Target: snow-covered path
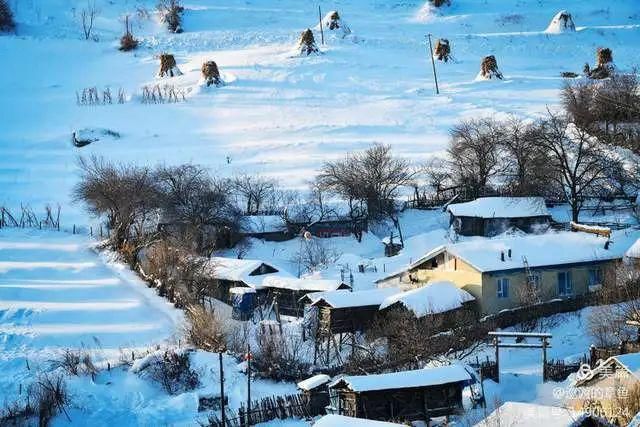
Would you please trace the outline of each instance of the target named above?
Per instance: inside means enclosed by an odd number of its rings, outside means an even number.
[[[143,348],[170,338],[180,325],[182,314],[148,288],[131,272],[118,263],[110,262],[104,254],[98,254],[89,247],[91,243],[87,238],[62,232],[18,229],[1,229],[0,234],[0,370],[4,373],[0,378],[0,395],[11,395],[24,379],[33,378],[33,372],[54,358],[65,348],[84,348],[90,351],[96,360],[118,359],[120,351]],[[27,361],[31,371],[27,371]]]

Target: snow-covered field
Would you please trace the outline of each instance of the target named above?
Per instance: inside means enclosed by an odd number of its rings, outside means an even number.
[[[144,164],[194,162],[205,164],[218,174],[258,172],[279,178],[286,187],[303,187],[324,160],[337,158],[376,142],[391,144],[395,152],[419,162],[445,150],[450,126],[461,118],[513,114],[532,118],[557,103],[562,71],[580,72],[585,62],[593,62],[597,46],[611,46],[617,66],[624,71],[638,64],[637,45],[640,35],[640,9],[636,0],[620,0],[610,4],[576,0],[457,0],[441,12],[431,11],[424,1],[322,1],[323,12],[336,8],[354,33],[345,40],[328,35],[321,55],[302,58],[291,56],[300,31],[317,23],[317,5],[292,1],[185,0],[184,34],[169,34],[153,15],[155,0],[95,1],[100,12],[94,28],[98,42],[82,40],[79,18],[85,0],[18,0],[17,5],[18,36],[0,36],[0,54],[7,59],[0,72],[0,184],[0,203],[16,207],[22,202],[38,207],[50,202],[63,204],[63,222],[87,223],[78,206],[69,206],[69,190],[76,179],[76,155],[95,154]],[[173,52],[184,75],[170,80],[187,91],[187,103],[146,106],[138,101],[142,85],[155,83],[158,52]],[[450,39],[454,61],[438,65],[441,95],[435,96],[425,39],[427,33]],[[132,99],[124,105],[77,107],[75,92],[92,86],[99,88],[124,89]],[[122,135],[117,139],[108,138],[79,149],[69,143],[74,129],[108,128]],[[142,39],[141,48],[129,54],[116,50],[124,13],[132,13],[134,35]],[[204,90],[197,85],[203,60],[215,59],[228,85]],[[547,34],[543,31],[561,8],[571,11],[578,30],[571,34]],[[483,55],[494,54],[505,77],[503,81],[474,81]],[[135,10],[140,5],[152,12],[151,19],[138,19]]]

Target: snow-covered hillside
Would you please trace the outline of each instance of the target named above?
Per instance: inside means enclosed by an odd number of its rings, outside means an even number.
[[[580,72],[585,62],[593,62],[597,46],[612,47],[617,66],[624,70],[638,64],[637,46],[640,35],[640,9],[636,0],[622,0],[607,4],[574,0],[457,0],[440,11],[433,11],[422,1],[321,1],[323,11],[337,9],[353,31],[346,39],[327,35],[322,56],[291,57],[300,31],[317,23],[317,4],[291,1],[185,0],[184,34],[170,34],[157,20],[154,1],[96,1],[99,11],[94,33],[98,41],[83,41],[79,19],[85,0],[15,1],[18,35],[0,35],[0,55],[6,59],[0,73],[0,161],[1,203],[16,207],[25,202],[35,207],[50,203],[63,204],[63,223],[86,223],[79,206],[69,206],[69,190],[77,178],[75,160],[78,154],[95,154],[147,164],[193,162],[205,164],[221,175],[255,171],[280,178],[285,187],[302,187],[324,160],[337,158],[375,142],[390,143],[396,153],[421,161],[444,150],[450,126],[461,118],[488,114],[534,116],[557,103],[562,71]],[[160,52],[173,53],[184,75],[170,80],[188,93],[186,103],[157,105],[140,104],[141,86],[154,82]],[[438,66],[441,95],[435,96],[425,38],[426,33],[451,40],[453,61]],[[76,92],[93,87],[125,90],[130,100],[124,105],[77,107]],[[105,128],[120,133],[120,139],[107,138],[80,149],[69,143],[74,129]],[[197,85],[203,60],[216,60],[227,86],[203,90]],[[122,17],[131,13],[134,34],[142,40],[140,48],[127,54],[117,50],[117,41],[123,30]],[[474,81],[483,55],[495,55],[505,79],[501,81]],[[554,15],[564,8],[572,14],[577,32],[550,35],[544,32]],[[150,11],[150,18],[140,18],[139,7]]]

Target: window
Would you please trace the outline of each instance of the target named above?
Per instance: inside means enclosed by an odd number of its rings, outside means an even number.
[[[593,269],[589,269],[589,281],[588,283],[589,287],[598,286],[596,285],[601,285],[603,280],[603,273],[601,268],[597,268]]]
[[[571,275],[571,271],[561,272],[557,273],[558,283],[558,291],[559,295],[569,295],[573,293]]]
[[[502,278],[497,280],[497,297],[500,298],[508,298],[509,296],[509,284],[510,280],[507,278]]]

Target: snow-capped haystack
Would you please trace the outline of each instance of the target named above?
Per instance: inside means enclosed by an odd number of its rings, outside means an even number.
[[[311,29],[305,29],[301,34],[298,44],[297,48],[299,51],[301,56],[307,56],[311,54],[315,54],[320,53],[316,45],[315,40],[313,33]]]
[[[450,47],[450,43],[448,39],[437,39],[435,45],[434,54],[434,58],[441,61],[447,62],[450,58],[451,49]]]
[[[504,78],[498,67],[496,58],[492,55],[483,58],[481,64],[481,68],[476,80],[490,80],[494,78],[500,79]]]
[[[182,75],[182,72],[178,68],[174,56],[171,54],[164,53],[159,56],[160,62],[160,68],[158,73],[158,77],[173,77]]]
[[[343,38],[352,33],[350,29],[339,14],[338,11],[331,11],[326,14],[322,21],[323,28],[335,34],[339,35]]]
[[[549,25],[545,31],[547,33],[555,34],[571,32],[575,32],[576,30],[571,14],[565,10],[562,10],[555,15]]]
[[[612,50],[608,48],[598,48],[596,54],[596,68],[590,69],[588,64],[585,64],[584,72],[589,77],[593,79],[602,79],[610,77],[615,71],[615,66],[613,62]]]
[[[223,85],[224,83],[222,79],[217,65],[215,61],[207,61],[203,63],[201,70],[203,80],[207,87],[212,85],[219,86]]]

